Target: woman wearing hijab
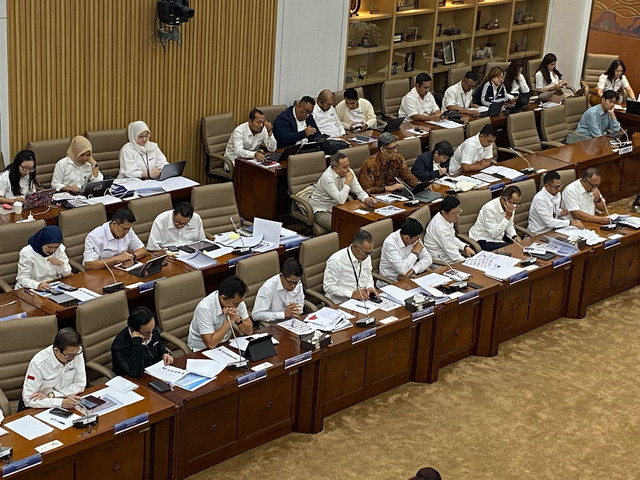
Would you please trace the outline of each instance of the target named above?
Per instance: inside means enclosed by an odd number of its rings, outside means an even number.
[[[168,163],[165,156],[159,148],[157,144],[149,140],[151,134],[148,126],[142,121],[136,121],[129,124],[128,129],[128,134],[129,142],[122,147],[119,154],[120,167],[119,178],[139,178],[144,179],[153,178],[157,178],[160,174],[162,167]]]
[[[15,289],[28,288],[47,291],[51,288],[48,283],[71,274],[71,267],[62,242],[62,232],[58,226],[46,226],[37,232],[28,239],[28,245],[22,248],[20,252]]]
[[[30,150],[22,150],[15,156],[14,160],[5,170],[0,173],[0,203],[12,204],[17,201],[24,202],[26,196],[36,191],[39,185],[36,179],[36,164],[35,153]]]
[[[88,139],[82,136],[76,136],[71,141],[67,151],[67,156],[57,162],[53,173],[51,185],[57,191],[76,193],[83,192],[88,182],[100,181],[103,180],[103,175],[99,170],[97,162],[92,156],[92,146]]]

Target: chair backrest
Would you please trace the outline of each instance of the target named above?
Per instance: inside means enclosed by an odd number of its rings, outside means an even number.
[[[542,146],[538,134],[536,124],[535,115],[533,111],[526,111],[507,116],[507,134],[510,145],[515,148],[521,148],[536,151],[542,150]]]
[[[371,254],[372,269],[376,272],[378,271],[381,256],[381,252],[384,240],[393,232],[393,221],[389,217],[384,219],[373,222],[361,228],[370,233],[372,237],[374,248]]]
[[[415,137],[415,138],[402,139],[397,141],[398,149],[398,153],[403,156],[408,167],[411,168],[414,164],[418,156],[422,153],[422,149],[421,142],[419,138]]]
[[[450,69],[447,74],[447,87],[451,86],[461,81],[466,73],[471,70],[471,67],[465,66],[461,67],[455,67]]]
[[[222,183],[198,186],[192,189],[191,199],[191,203],[194,209],[200,216],[202,220],[205,233],[210,235],[232,230],[233,228],[229,219],[230,216],[238,227],[240,226],[240,216],[237,206],[234,187],[232,182]]]
[[[205,153],[208,156],[215,153],[224,155],[227,143],[231,134],[236,126],[231,112],[221,114],[202,117],[201,122],[201,136]],[[222,166],[223,162],[214,158],[211,158],[210,168],[218,168]]]
[[[368,145],[360,145],[354,147],[346,148],[339,151],[344,154],[348,157],[349,161],[350,167],[358,177],[362,165],[367,158],[371,155],[370,150]]]
[[[162,330],[186,342],[191,321],[193,317],[193,313],[197,305],[206,295],[204,279],[201,270],[197,270],[158,281],[155,285],[155,299],[156,319]]]
[[[529,82],[530,88],[531,86],[532,91],[535,91],[535,74],[539,68],[542,61],[542,57],[537,59],[530,59],[526,61],[526,76]]]
[[[253,256],[238,262],[236,266],[236,275],[244,281],[248,288],[244,301],[249,311],[252,310],[258,290],[263,284],[267,280],[280,272],[279,256],[276,251],[272,251],[262,254]]]
[[[557,170],[557,172],[560,176],[560,178],[562,185],[560,192],[562,192],[566,186],[576,180],[576,171],[573,169],[565,169],[561,170]],[[544,175],[541,175],[538,186],[539,190],[543,188],[544,184]]]
[[[424,230],[422,236],[420,237],[424,238],[424,234],[429,223],[431,219],[431,211],[429,205],[425,205],[412,213],[408,218],[413,218],[420,222]]]
[[[27,245],[28,238],[46,225],[43,219],[38,221],[23,223],[15,223],[0,225],[0,260],[0,279],[4,281],[12,287],[15,285],[20,250]]]
[[[540,128],[542,139],[546,141],[552,141],[561,142],[568,136],[568,130],[566,122],[566,114],[564,105],[560,105],[558,106],[542,110],[540,120]]]
[[[61,211],[58,217],[58,225],[62,231],[63,240],[68,258],[82,264],[85,241],[86,236],[95,228],[105,223],[107,218],[104,204],[97,204],[88,206]]]
[[[334,98],[334,107],[344,99],[344,90],[340,90],[340,91],[333,92]],[[355,88],[356,91],[358,95],[358,98],[364,98],[364,92],[363,87],[360,86]]]
[[[408,79],[394,79],[386,81],[383,83],[381,91],[381,105],[384,116],[396,118],[399,110],[402,98],[407,94],[410,89],[410,85]]]
[[[456,229],[458,233],[467,234],[469,230],[473,225],[482,206],[492,199],[492,193],[488,190],[472,190],[458,195],[462,212],[456,224]]]
[[[326,262],[331,255],[339,250],[339,237],[337,232],[332,232],[325,235],[308,239],[300,244],[299,256],[299,260],[303,268],[302,282],[307,289],[311,289],[324,294],[323,285],[323,279],[325,266]]]
[[[272,124],[275,120],[277,116],[285,110],[287,106],[283,104],[279,105],[269,105],[256,107],[257,109],[262,111],[264,115],[266,120]]]
[[[133,200],[128,203],[128,207],[132,211],[136,218],[134,230],[139,239],[146,245],[153,222],[160,213],[173,209],[172,205],[171,196],[168,192],[164,194],[150,196]]]
[[[35,354],[53,343],[54,338],[58,332],[56,315],[36,317],[30,317],[23,319],[16,319],[0,322],[0,365],[0,387],[12,405],[12,410],[14,412],[20,399],[25,376],[29,363]]]
[[[92,153],[94,158],[98,163],[100,170],[105,177],[111,177],[116,178],[119,173],[119,150],[128,142],[127,129],[115,129],[109,130],[87,131],[85,135],[92,145]]]
[[[588,107],[587,103],[588,101],[587,97],[583,96],[579,96],[575,97],[569,97],[564,100],[565,112],[565,120],[568,131],[574,131],[576,128],[582,116]]]
[[[589,89],[596,87],[600,75],[605,72],[613,61],[619,59],[619,55],[615,54],[601,54],[587,53],[586,56],[584,65],[583,78],[584,82],[588,84]]]
[[[536,183],[534,179],[528,179],[528,180],[514,184],[521,190],[521,198],[514,217],[514,224],[526,228],[528,221],[530,207],[534,196],[537,192]]]
[[[50,187],[54,169],[58,160],[66,157],[66,152],[70,144],[71,138],[66,138],[54,139],[31,142],[28,144],[27,148],[35,153],[36,161],[36,180],[44,187],[48,188]]]
[[[434,146],[439,142],[445,140],[449,141],[455,150],[458,146],[464,142],[464,128],[458,128],[431,130],[429,134],[429,150],[433,151]]]
[[[288,158],[287,173],[289,192],[295,194],[309,185],[317,182],[320,177],[327,167],[326,160],[322,151],[293,155]]]
[[[496,67],[500,67],[503,71],[506,71],[507,67],[509,66],[510,62],[502,61],[490,61],[485,64],[483,75],[486,76],[490,72],[492,68]]]

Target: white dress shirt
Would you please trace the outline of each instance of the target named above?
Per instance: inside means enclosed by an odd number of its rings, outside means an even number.
[[[472,101],[473,92],[471,89],[467,92],[465,92],[462,86],[462,81],[461,81],[449,87],[445,92],[443,99],[442,106],[443,110],[446,110],[449,105],[457,106],[466,109],[470,108]]]
[[[27,407],[40,408],[61,407],[64,397],[76,395],[84,390],[86,383],[85,362],[82,354],[76,356],[67,364],[62,363],[55,357],[52,344],[37,353],[30,362],[26,374],[23,386],[22,399]],[[32,401],[28,398],[36,392],[40,392],[50,397]]]
[[[104,259],[108,259],[125,252],[134,252],[139,249],[144,247],[144,245],[137,236],[132,227],[123,238],[119,239],[114,237],[109,227],[110,222],[108,221],[102,225],[93,229],[85,239],[85,245],[83,257],[83,265],[90,261],[99,260],[99,255]]]
[[[558,83],[560,79],[553,71],[549,71],[551,81],[548,83],[546,83],[541,71],[537,71],[534,76],[536,88],[540,89],[541,88],[545,88]]]
[[[352,123],[366,123],[369,128],[375,127],[377,124],[377,118],[372,104],[366,99],[362,98],[358,98],[358,105],[355,110],[349,109],[344,99],[335,107],[336,113],[345,129],[349,129]]]
[[[9,170],[0,173],[0,196],[5,198],[10,199],[16,198],[11,188],[11,184],[9,178]],[[35,192],[36,190],[35,185],[30,187],[29,179],[29,175],[25,176],[21,176],[19,182],[21,192],[20,196],[26,197],[27,195]]]
[[[552,195],[543,187],[534,197],[531,204],[529,212],[529,217],[528,230],[535,234],[540,234],[545,233],[553,229],[561,228],[569,225],[571,221],[560,218],[561,205],[561,194]]]
[[[168,210],[158,215],[153,222],[150,232],[147,244],[147,249],[154,251],[170,246],[181,246],[207,239],[206,238],[201,218],[195,211],[187,225],[180,229],[176,228],[173,222],[173,210]]]
[[[326,111],[324,111],[316,104],[313,111],[313,117],[321,134],[331,137],[339,137],[345,134],[345,130],[338,116],[334,107],[332,106]]]
[[[304,293],[302,284],[300,281],[293,290],[289,291],[285,289],[280,278],[280,274],[276,274],[264,282],[264,284],[260,287],[256,296],[252,312],[252,317],[255,321],[270,322],[285,319],[285,308],[291,303],[299,304],[301,311],[304,306]]]
[[[445,260],[448,262],[456,262],[464,259],[461,252],[468,245],[456,237],[454,224],[447,221],[439,211],[431,220],[427,226],[424,241],[427,250],[433,259]]]
[[[263,143],[269,152],[275,151],[277,147],[277,142],[273,134],[269,135],[266,127],[263,127],[262,131],[256,134],[252,132],[249,126],[249,122],[245,122],[235,128],[228,141],[224,156],[235,162],[236,157],[247,158],[255,158],[255,154],[258,150],[260,145]]]
[[[55,166],[52,178],[51,185],[56,191],[60,191],[65,186],[75,186],[79,187],[80,191],[83,191],[89,182],[99,181],[103,181],[103,175],[99,172],[98,176],[93,177],[91,164],[87,162],[81,165],[77,165],[71,158],[65,157],[57,162]]]
[[[400,234],[399,229],[388,236],[384,241],[382,248],[379,268],[380,274],[395,281],[398,281],[398,275],[405,275],[409,270],[413,269],[416,274],[420,273],[427,269],[432,263],[432,258],[428,251],[424,247],[418,254],[412,253],[413,244],[409,245],[405,245]]]
[[[344,178],[335,173],[330,165],[320,177],[310,198],[310,204],[314,213],[321,212],[331,212],[334,205],[345,203],[349,197],[349,193],[353,192],[359,200],[363,201],[369,196],[362,188],[354,172],[354,177],[350,184],[346,184]]]
[[[121,149],[119,153],[120,168],[118,178],[141,178],[143,172],[150,171],[168,164],[168,162],[165,156],[156,144],[150,153],[143,154],[130,143],[126,143]]]
[[[398,114],[399,117],[405,117],[409,118],[416,114],[431,115],[440,109],[439,108],[431,92],[427,92],[423,99],[422,97],[421,99],[414,86],[402,99]]]
[[[614,78],[614,82],[611,82],[605,73],[604,73],[599,76],[597,87],[599,89],[603,89],[603,91],[610,90],[617,92],[622,88],[628,88],[630,85],[625,75],[618,78]]]
[[[341,303],[351,298],[352,293],[359,288],[374,288],[371,260],[370,255],[361,262],[355,256],[350,250],[350,245],[331,255],[327,261],[324,273],[323,284],[323,288],[326,296],[335,303]]]
[[[520,73],[517,78],[513,80],[509,93],[513,95],[516,95],[529,92],[530,89],[526,82],[524,75]]]
[[[456,148],[456,149],[451,159],[449,167],[449,173],[453,175],[460,173],[462,163],[470,165],[480,162],[485,159],[493,159],[493,152],[492,145],[485,147],[480,144],[479,133],[469,138]]]
[[[227,315],[223,313],[223,308],[219,301],[219,292],[216,290],[200,301],[195,309],[193,318],[190,325],[187,343],[192,350],[200,350],[208,348],[202,339],[201,335],[211,334],[221,329],[227,321]],[[249,317],[244,301],[238,305],[238,315],[243,320]],[[227,341],[231,335],[231,331],[229,328],[219,343]]]
[[[594,198],[592,192],[587,192],[579,179],[577,179],[565,187],[562,192],[562,204],[565,209],[569,211],[569,215],[564,218],[573,219],[570,213],[572,211],[581,211],[590,215],[595,215],[596,211]]]
[[[50,282],[71,274],[71,269],[64,245],[60,244],[58,248],[52,255],[45,257],[34,251],[30,245],[25,246],[20,250],[17,274],[15,288],[16,290],[23,287],[36,289],[41,282]],[[63,263],[61,266],[55,266],[47,260],[51,258],[59,260]]]
[[[500,202],[500,196],[488,202],[481,208],[476,221],[469,231],[469,236],[477,241],[482,240],[492,242],[504,242],[503,238],[505,234],[510,238],[517,236],[514,226],[515,211],[512,215],[510,219],[506,219],[505,213]]]

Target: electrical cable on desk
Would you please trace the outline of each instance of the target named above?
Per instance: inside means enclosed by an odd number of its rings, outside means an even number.
[[[50,204],[45,211],[34,214],[33,215],[31,211],[30,210],[30,214],[32,214],[32,216],[43,215],[47,213],[51,208]]]

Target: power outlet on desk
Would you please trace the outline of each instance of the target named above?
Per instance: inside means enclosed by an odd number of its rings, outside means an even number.
[[[0,447],[0,460],[6,461],[11,459],[13,450],[12,447]]]

